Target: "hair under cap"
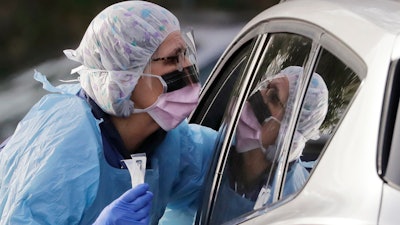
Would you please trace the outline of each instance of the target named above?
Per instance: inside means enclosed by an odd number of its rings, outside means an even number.
[[[70,59],[81,63],[82,67],[75,71],[81,75],[79,79],[83,89],[104,111],[110,114],[118,116],[128,116],[133,112],[134,104],[130,99],[131,94],[140,76],[143,72],[151,57],[164,40],[170,33],[180,30],[179,21],[171,12],[160,6],[149,2],[141,1],[125,1],[109,6],[101,12],[92,20],[83,37],[79,46],[76,50],[64,50],[65,55]]]

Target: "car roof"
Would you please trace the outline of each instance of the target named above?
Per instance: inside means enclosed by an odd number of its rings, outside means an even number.
[[[397,60],[400,56],[400,1],[388,0],[287,0],[265,10],[256,16],[246,24],[236,37],[237,40],[259,24],[271,21],[282,20],[301,22],[314,25],[322,29],[327,33],[340,40],[347,45],[362,58],[364,62],[368,65],[371,59],[371,55],[375,54],[378,48],[387,48],[391,53],[385,55]],[[383,42],[384,46],[380,46]]]
[[[353,20],[358,21],[366,20],[372,25],[382,28],[388,32],[395,34],[400,34],[400,1],[390,0],[318,0],[289,0],[274,6],[269,10],[266,10],[253,19],[249,25],[255,24],[261,20],[279,15],[279,17],[295,18],[309,21],[313,21],[317,23],[326,24],[334,22],[337,26],[344,25],[350,26],[354,24],[341,23],[349,21],[344,18],[353,18]]]

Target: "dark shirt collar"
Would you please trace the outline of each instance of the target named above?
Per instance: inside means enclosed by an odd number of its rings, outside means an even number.
[[[118,168],[124,167],[124,164],[120,164],[122,159],[129,159],[131,158],[130,154],[125,147],[123,143],[122,139],[117,130],[113,124],[109,115],[102,110],[82,89],[77,95],[82,98],[86,99],[89,104],[96,119],[102,120],[103,121],[99,124],[102,136],[103,142],[103,146],[104,154],[108,163],[112,166]],[[148,165],[149,166],[151,161],[151,157],[156,148],[164,139],[166,135],[166,131],[159,129],[148,137],[141,145],[138,149],[140,150],[136,153],[140,153],[142,152],[146,153]]]

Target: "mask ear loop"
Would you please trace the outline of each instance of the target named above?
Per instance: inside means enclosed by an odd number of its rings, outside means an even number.
[[[160,80],[161,83],[163,87],[163,93],[166,93],[167,91],[167,85],[163,78],[159,75],[155,75],[151,73],[153,72],[150,71],[152,71],[151,66],[152,58],[150,58],[141,76],[139,77],[146,76],[151,77],[155,77]]]
[[[146,108],[142,109],[136,108],[134,106],[133,113],[134,114],[140,113],[147,112],[153,108],[157,103],[159,101],[159,97],[167,92],[167,86],[166,82],[162,79],[162,77],[158,75],[154,75],[149,73],[144,73],[140,76],[139,80],[142,77],[148,77],[155,78],[159,80],[163,87],[163,91],[158,98],[153,104]]]

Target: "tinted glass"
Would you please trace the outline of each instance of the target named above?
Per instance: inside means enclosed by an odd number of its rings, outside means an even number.
[[[311,171],[316,165],[327,142],[331,137],[344,116],[351,101],[360,85],[361,81],[355,72],[350,69],[345,63],[326,50],[322,49],[314,71],[308,80],[308,86],[302,105],[293,137],[288,160],[289,161],[283,193],[283,197],[296,193],[302,188],[309,177]]]
[[[344,115],[349,105],[361,83],[358,75],[348,67],[345,63],[326,50],[322,50],[313,77],[317,76],[323,79],[324,82],[328,91],[327,100],[327,112],[325,113],[325,117],[318,129],[315,133],[314,138],[310,138],[314,135],[307,135],[308,139],[306,143],[306,147],[303,151],[302,157],[303,161],[309,161],[316,160],[320,154],[323,148],[325,143],[330,137]],[[300,118],[306,118],[307,96],[304,104],[303,102],[303,107]],[[311,80],[309,89],[313,89],[313,80]],[[318,103],[322,105],[321,101],[325,101],[325,97],[320,99]]]
[[[276,173],[286,129],[291,113],[292,108],[288,107],[290,101],[294,101],[297,91],[296,85],[289,91],[289,78],[282,76],[281,70],[289,66],[296,66],[302,68],[307,60],[311,49],[311,40],[294,34],[281,33],[271,35],[268,40],[251,88],[251,92],[243,106],[235,131],[227,161],[211,218],[211,224],[219,224],[239,216],[263,205],[273,202],[274,186],[274,178]],[[228,107],[227,118],[236,113],[230,110],[236,107]],[[234,106],[236,99],[232,96],[230,105]]]
[[[196,123],[213,128],[213,129],[218,130],[226,107],[228,102],[229,97],[232,91],[234,84],[243,72],[248,61],[252,44],[252,41],[249,41],[241,47],[225,65],[221,71],[221,73],[215,75],[215,79],[211,85],[208,92],[206,94],[201,100],[196,110],[193,114],[191,118],[191,122]]]
[[[378,163],[378,168],[382,174],[385,181],[390,185],[400,190],[400,164],[398,163],[400,156],[400,109],[399,105],[400,101],[400,89],[398,88],[400,81],[400,64],[399,60],[398,60],[391,63],[391,67],[394,68],[392,73],[389,74],[388,81],[386,91],[388,102],[389,103],[383,106],[387,107],[386,114],[387,116],[383,115],[382,122],[383,122],[382,126],[383,128],[381,132],[383,132],[382,142],[383,142],[378,160],[380,160]]]
[[[399,108],[397,111],[397,115],[395,125],[392,142],[391,143],[391,149],[389,153],[389,155],[386,172],[384,176],[384,179],[393,186],[399,189],[400,189],[400,164],[398,163],[400,156],[400,111]]]
[[[250,40],[241,46],[223,66],[219,74],[212,74],[213,81],[207,89],[208,90],[202,98],[196,110],[193,114],[190,121],[192,123],[196,123],[207,126],[219,131],[219,141],[214,152],[213,161],[210,167],[206,182],[205,189],[203,195],[204,196],[198,212],[197,213],[196,224],[203,223],[202,221],[206,219],[209,211],[210,197],[213,191],[213,182],[221,152],[221,143],[225,137],[225,133],[223,129],[220,129],[222,122],[223,116],[228,106],[228,101],[231,95],[237,96],[236,92],[233,91],[234,87],[240,85],[252,50],[255,42],[255,40]]]

